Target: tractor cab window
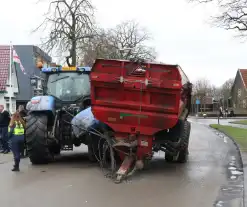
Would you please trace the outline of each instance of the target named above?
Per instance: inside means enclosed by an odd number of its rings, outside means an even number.
[[[63,101],[74,101],[81,98],[82,97],[90,94],[90,86],[89,75],[80,73],[70,72],[63,72],[65,73],[54,74],[50,74],[47,81],[47,94],[55,97]]]

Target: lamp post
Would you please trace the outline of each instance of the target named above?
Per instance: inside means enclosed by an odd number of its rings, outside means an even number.
[[[35,97],[36,94],[34,93],[38,91],[36,90],[40,90],[38,87],[38,80],[42,80],[40,81],[44,80],[44,79],[36,75],[32,75],[31,77],[30,75],[30,84],[32,89],[31,90],[31,94],[30,94],[32,98],[33,94]]]

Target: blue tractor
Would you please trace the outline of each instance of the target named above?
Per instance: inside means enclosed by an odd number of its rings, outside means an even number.
[[[86,136],[80,136],[79,138],[74,135],[72,128],[71,121],[77,114],[91,105],[90,94],[90,80],[89,76],[91,69],[90,67],[62,67],[58,66],[56,67],[41,68],[43,79],[42,77],[44,95],[33,97],[28,103],[26,107],[29,113],[26,119],[26,145],[29,158],[33,164],[45,164],[52,160],[55,155],[59,154],[61,150],[73,150],[73,146],[80,146],[82,143],[86,145]]]

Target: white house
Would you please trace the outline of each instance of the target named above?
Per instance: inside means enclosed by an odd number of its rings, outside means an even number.
[[[50,56],[36,46],[32,45],[14,45],[13,47],[17,53],[24,68],[25,72],[22,71],[19,64],[12,64],[12,75],[10,78],[10,46],[0,46],[0,104],[3,104],[7,110],[8,110],[12,113],[15,112],[18,105],[24,105],[35,95],[42,95],[42,90],[40,86],[39,80],[35,89],[31,85],[30,77],[34,75],[39,76],[41,71],[36,67],[36,62],[42,60],[45,64],[49,65],[52,60]]]
[[[17,78],[17,73],[15,68],[13,64],[11,63],[10,46],[0,46],[0,104],[4,105],[5,109],[9,111],[11,113],[15,112],[16,108],[16,96],[19,92],[19,90]],[[11,71],[10,69],[11,65],[12,67]],[[12,72],[10,76],[10,71]]]

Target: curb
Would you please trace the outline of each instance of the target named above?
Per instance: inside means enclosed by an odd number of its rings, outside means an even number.
[[[242,152],[242,150],[241,150],[239,145],[234,139],[234,138],[228,135],[222,131],[218,129],[216,129],[212,127],[209,124],[209,128],[210,128],[219,132],[223,134],[231,140],[236,147],[239,155],[240,157],[240,161],[243,172],[243,182],[244,186],[243,191],[243,198],[241,199],[243,203],[243,207],[247,207],[247,204],[244,202],[247,201],[247,192],[246,190],[247,186],[247,182],[246,182],[247,180],[245,179],[247,175],[247,157],[246,153]]]
[[[225,120],[229,119],[236,120],[234,119],[238,120],[247,119],[247,117],[229,117],[225,118],[221,118],[220,120]],[[203,117],[189,116],[189,118],[204,119],[218,119],[218,117],[207,117],[205,118]]]

